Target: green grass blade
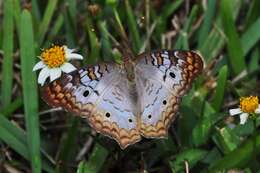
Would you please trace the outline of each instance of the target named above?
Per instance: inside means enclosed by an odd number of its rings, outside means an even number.
[[[255,21],[242,36],[241,39],[242,46],[244,55],[246,55],[254,45],[258,42],[260,38],[260,34],[259,30],[260,26],[260,18],[257,18],[259,19]]]
[[[183,1],[184,0],[177,0],[165,6],[164,7],[161,11],[162,11],[162,12],[158,18],[156,19],[157,21],[157,25],[155,29],[157,34],[155,34],[161,36],[161,33],[165,32],[167,24],[166,25],[167,20],[166,19],[172,14],[182,5]]]
[[[216,7],[215,8],[216,3],[216,0],[210,0],[212,1],[208,1],[208,5],[205,13],[204,14],[204,20],[202,25],[199,31],[198,44],[198,45],[199,50],[205,41],[209,33],[211,25],[212,25],[212,20],[214,16]]]
[[[90,52],[89,57],[86,58],[86,62],[89,64],[93,64],[97,63],[98,59],[99,61],[100,55],[100,47],[98,42],[98,38],[95,31],[92,26],[93,26],[92,21],[91,19],[87,19],[86,22],[86,31],[88,34],[88,38],[89,38],[88,42],[90,46]]]
[[[112,47],[110,42],[109,39],[108,33],[106,27],[107,29],[107,25],[105,21],[103,21],[98,23],[98,27],[101,33],[101,44],[102,56],[104,61],[111,61],[113,58],[112,51]]]
[[[222,25],[224,29],[225,34],[227,38],[227,42],[228,56],[231,67],[233,71],[236,75],[240,73],[242,70],[246,69],[245,60],[243,56],[244,55],[243,51],[238,34],[236,30],[235,25],[234,19],[232,14],[231,3],[233,3],[234,0],[222,0],[221,3],[221,13]]]
[[[2,114],[6,116],[7,117],[12,116],[10,115],[20,107],[23,105],[23,101],[21,97],[17,97],[14,101],[7,106],[2,112]]]
[[[260,53],[259,49],[256,48],[252,53],[251,60],[249,66],[249,71],[252,72],[258,69],[260,69],[260,65],[258,63],[260,59]]]
[[[15,151],[27,160],[31,161],[30,160],[30,157],[29,150],[26,139],[26,134],[24,131],[13,124],[1,114],[0,115],[0,139],[4,142]],[[44,170],[49,173],[53,173],[54,172],[52,167],[50,163],[45,159],[42,163],[43,167]]]
[[[56,23],[54,23],[49,35],[48,34],[48,38],[45,42],[43,47],[50,47],[51,44],[53,44],[53,40],[58,33],[61,29],[64,23],[64,19],[63,14],[60,14],[55,22]]]
[[[172,172],[180,172],[184,171],[185,167],[185,161],[187,161],[190,169],[199,161],[205,157],[208,152],[204,150],[198,149],[190,149],[186,150],[181,153],[176,155],[176,160],[170,161],[170,166],[172,170]]]
[[[217,111],[218,113],[221,108],[222,103],[224,98],[224,95],[226,87],[226,83],[228,75],[228,70],[227,66],[224,66],[220,69],[217,81],[217,85],[215,94],[214,94],[212,102],[212,106],[216,111],[216,113]]]
[[[49,25],[54,13],[58,0],[49,0],[48,3],[48,4],[44,13],[43,19],[40,24],[39,27],[37,38],[37,41],[39,45],[41,45],[44,39],[46,33],[49,27]]]
[[[199,146],[206,143],[208,140],[210,136],[211,133],[212,135],[212,128],[214,127],[214,123],[215,123],[220,119],[224,117],[220,115],[222,114],[210,114],[206,116],[203,116],[198,122],[195,128],[193,129],[192,134],[192,139],[193,143],[195,146]]]
[[[249,25],[250,26],[253,22],[254,24],[255,19],[256,21],[258,17],[259,19],[260,13],[259,9],[260,3],[260,1],[258,0],[254,0],[250,2],[250,7],[247,14],[246,24],[245,25],[247,29]]]
[[[4,142],[14,150],[22,156],[27,159],[30,160],[29,151],[27,147],[26,141],[20,140],[22,139],[17,138],[17,136],[13,135],[18,133],[16,132],[13,134],[10,130],[10,128],[6,128],[6,126],[13,126],[8,120],[4,118],[2,114],[0,116],[1,123],[0,121],[0,139]],[[21,136],[25,136],[24,134]]]
[[[38,0],[33,0],[31,1],[32,5],[32,13],[34,17],[37,21],[37,23],[41,20],[41,16],[39,7],[38,2]]]
[[[1,94],[2,104],[4,108],[8,106],[11,102],[12,94],[13,72],[13,45],[14,30],[13,11],[13,1],[11,0],[8,0],[4,1],[4,9],[3,34],[4,32],[3,39],[3,47],[4,55],[2,77],[2,81]]]
[[[71,19],[74,23],[73,22],[74,26],[76,26],[76,22],[75,24],[76,18],[76,14],[77,10],[76,3],[78,3],[74,0],[66,0],[68,5],[69,10],[69,14],[71,18]]]
[[[60,150],[58,160],[62,162],[63,163],[60,167],[60,165],[56,165],[58,166],[57,168],[58,172],[63,173],[61,172],[66,172],[66,170],[68,170],[70,164],[69,160],[72,156],[73,151],[75,148],[70,146],[75,146],[76,144],[76,138],[79,131],[78,130],[79,119],[76,117],[70,117],[69,121],[70,127],[68,130],[68,132],[65,132],[62,139],[61,144],[59,147]]]
[[[96,144],[94,149],[89,158],[88,162],[81,162],[78,169],[77,173],[98,173],[101,169],[106,160],[107,154],[108,156],[108,151],[104,148],[98,144]]]
[[[141,47],[141,41],[140,36],[137,25],[136,19],[135,19],[133,11],[129,3],[129,0],[125,0],[126,12],[127,16],[127,20],[129,28],[129,30],[133,39],[133,45],[132,43],[133,49],[136,53],[137,53]]]
[[[64,22],[66,30],[66,42],[69,47],[75,47],[76,43],[75,38],[75,34],[73,26],[71,19],[70,21],[69,12],[67,8],[66,9],[63,13],[64,21]]]
[[[29,157],[29,155],[26,138],[25,136],[25,132],[21,129],[20,129],[11,123],[8,119],[3,116],[3,114],[0,114],[0,126],[1,128],[6,130],[9,133],[3,133],[0,136],[3,141],[8,142],[7,144],[9,145],[10,142],[10,145],[13,149],[19,151],[17,152],[26,158],[26,159],[30,160]],[[16,142],[12,141],[13,140],[8,141],[6,138],[6,134],[8,136],[12,136]],[[14,146],[17,144],[20,146],[22,146],[21,148]]]
[[[196,5],[194,5],[187,20],[186,21],[182,30],[181,30],[177,40],[174,48],[177,49],[184,49],[188,50],[189,49],[188,40],[188,34],[192,25],[193,21],[194,21],[198,11],[198,6]]]
[[[16,24],[17,31],[19,31],[20,17],[21,12],[20,1],[18,0],[13,0],[13,5],[14,11],[13,9],[14,14],[15,26]]]
[[[86,166],[86,162],[85,161],[81,161],[78,166],[77,173],[86,173],[88,169]]]
[[[121,32],[121,34],[125,34],[125,30],[122,23],[119,15],[117,10],[115,9],[117,8],[113,8],[113,12],[115,17],[115,19],[119,28],[119,30],[117,31]],[[122,35],[124,36],[126,35]]]
[[[192,131],[196,125],[198,121],[198,114],[195,113],[188,104],[183,104],[180,108],[180,115],[176,121],[178,121],[177,123],[178,125],[177,132],[183,147],[190,146],[192,146],[192,139],[190,133],[191,135]],[[190,137],[187,137],[188,136]]]
[[[38,112],[38,96],[37,91],[36,74],[32,70],[35,63],[35,50],[33,49],[34,45],[33,31],[31,14],[26,10],[24,10],[21,16],[20,27],[24,29],[20,32],[19,43],[20,41],[21,63],[21,71],[22,75],[23,93],[24,105],[25,117],[27,134],[28,147],[30,150],[31,164],[33,172],[36,173],[41,172],[41,168],[40,145],[39,125]]]
[[[200,48],[200,50],[202,54],[206,61],[209,61],[216,56],[223,47],[225,42],[225,38],[223,33],[222,32],[222,31],[218,25],[217,23],[215,26],[209,34],[207,38],[204,42],[204,43]]]
[[[221,12],[217,17],[214,22],[213,28],[209,34],[207,38],[204,42],[204,43],[199,49],[206,60],[207,61],[209,61],[216,57],[224,46],[226,38],[222,28],[223,28],[221,24]],[[234,18],[238,15],[240,7],[241,6],[240,1],[234,1],[233,5],[232,3],[232,8],[234,9],[232,12],[232,16],[234,16]]]

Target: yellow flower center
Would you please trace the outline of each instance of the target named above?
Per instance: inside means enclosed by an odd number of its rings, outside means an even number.
[[[258,97],[256,96],[252,96],[248,97],[241,97],[240,100],[240,108],[243,112],[250,113],[254,113],[257,108],[258,108],[259,102]]]
[[[65,51],[63,47],[59,46],[54,46],[50,48],[43,51],[41,54],[42,61],[50,68],[55,68],[61,66],[66,60],[65,55]]]

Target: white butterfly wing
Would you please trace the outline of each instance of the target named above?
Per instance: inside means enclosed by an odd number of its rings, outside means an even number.
[[[87,119],[91,127],[93,127],[96,131],[113,138],[117,141],[122,149],[140,140],[139,130],[137,128],[136,112],[135,108],[136,106],[130,98],[129,88],[125,74],[120,69],[115,66],[109,65],[98,65],[96,66],[90,67],[65,75],[61,78],[50,84],[45,86],[44,91],[44,99],[49,105],[62,107],[66,110]]]
[[[139,100],[141,107],[140,113],[141,115],[141,127],[140,131],[142,135],[149,138],[162,137],[167,136],[169,126],[176,116],[181,98],[191,86],[191,84],[195,77],[202,71],[203,65],[202,61],[199,55],[194,52],[182,51],[156,51],[150,54],[142,54],[137,60],[136,72],[137,80],[137,85],[139,96]]]

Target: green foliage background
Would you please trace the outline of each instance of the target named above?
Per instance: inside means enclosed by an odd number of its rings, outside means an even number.
[[[108,0],[94,0],[90,1],[76,0],[51,0],[47,1],[33,0],[29,1],[7,0],[0,2],[0,58],[1,70],[0,77],[1,81],[0,130],[0,172],[8,172],[12,169],[24,172],[76,172],[80,173],[117,172],[147,172],[152,173],[163,172],[185,172],[185,164],[191,172],[226,172],[232,169],[243,170],[248,173],[260,171],[260,135],[259,131],[260,117],[256,117],[256,125],[252,119],[244,125],[239,125],[239,117],[230,118],[227,110],[238,106],[239,96],[260,95],[260,86],[259,45],[260,31],[260,0],[210,0],[200,1],[176,0],[172,1],[168,0],[126,0],[122,1]],[[205,66],[203,74],[195,83],[191,91],[184,97],[181,105],[180,114],[169,130],[169,139],[151,140],[145,140],[122,151],[115,142],[92,131],[86,122],[63,111],[50,109],[40,98],[40,89],[36,81],[36,73],[32,72],[32,68],[36,62],[41,48],[47,48],[53,44],[67,45],[71,48],[77,48],[85,58],[83,64],[75,64],[79,67],[88,64],[94,64],[101,61],[120,61],[120,55],[113,50],[115,45],[113,40],[121,41],[117,29],[119,22],[125,29],[132,48],[135,54],[160,48],[175,49],[190,49],[199,51],[204,58]]]

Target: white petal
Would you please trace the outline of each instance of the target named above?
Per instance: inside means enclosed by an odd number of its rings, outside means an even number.
[[[42,62],[44,61],[40,61],[33,67],[33,71],[35,71],[43,68],[47,66]]]
[[[48,67],[44,67],[40,72],[38,78],[38,83],[42,85],[40,86],[43,86],[47,78],[49,77],[50,73],[49,74],[50,70]]]
[[[61,75],[61,69],[59,68],[52,68],[54,69],[50,69],[50,80],[51,82],[60,77]]]
[[[240,114],[240,124],[243,124],[241,125],[245,124],[246,120],[247,121],[249,114],[247,113],[244,113]]]
[[[236,115],[242,113],[241,109],[239,108],[235,108],[237,109],[230,109],[229,112],[231,116]]]
[[[257,109],[255,111],[256,114],[260,114],[260,104]]]
[[[63,72],[68,73],[72,72],[73,71],[77,69],[71,64],[66,62],[67,63],[65,63],[60,67]]]
[[[66,54],[69,54],[75,51],[75,49],[69,49],[65,44],[63,47],[65,51]]]
[[[83,56],[79,54],[74,53],[70,53],[66,55],[66,58],[68,61],[73,59],[77,59],[82,60],[83,58]]]

